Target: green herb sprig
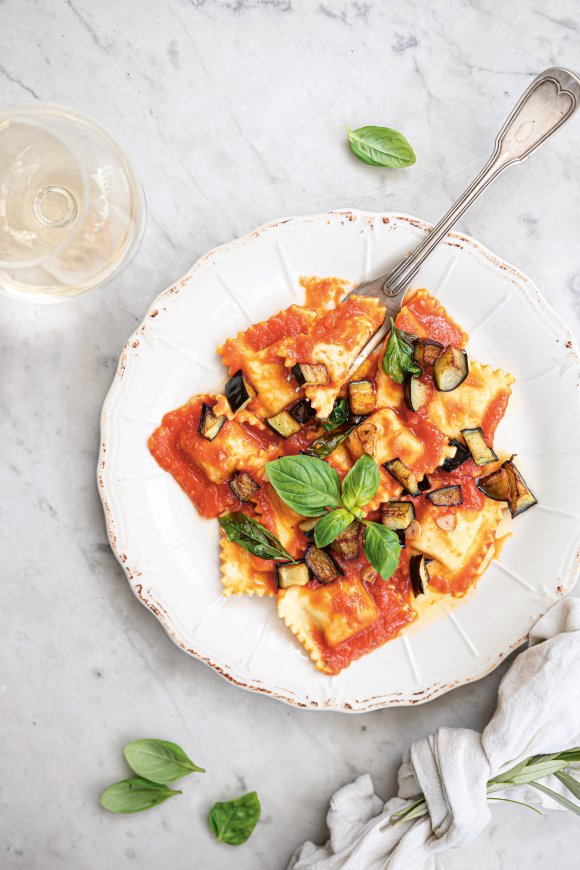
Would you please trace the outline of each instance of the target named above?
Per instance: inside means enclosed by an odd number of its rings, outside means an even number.
[[[346,423],[350,415],[348,404],[345,398],[342,397],[335,400],[334,406],[330,414],[326,420],[321,422],[322,426],[328,431],[333,431],[345,423]]]
[[[351,149],[358,158],[369,165],[391,168],[400,168],[415,164],[416,158],[413,149],[403,134],[391,128],[376,126],[364,126],[354,130],[345,125],[347,135]]]
[[[311,517],[321,516],[314,529],[315,544],[321,548],[329,544],[356,519],[364,524],[363,541],[363,550],[367,559],[384,580],[392,576],[399,562],[401,548],[397,535],[381,524],[363,519],[362,510],[375,496],[380,482],[378,464],[369,454],[360,457],[341,483],[337,471],[327,463],[315,457],[301,455],[280,458],[266,464],[268,479],[282,500],[300,515]]]
[[[241,512],[233,512],[224,515],[219,518],[220,525],[224,531],[227,539],[237,544],[262,559],[279,559],[293,562],[294,560],[275,535],[258,522]]]
[[[580,782],[564,770],[571,764],[580,761],[580,747],[558,753],[547,755],[531,756],[509,770],[489,780],[486,787],[488,800],[499,800],[521,804],[541,814],[537,808],[509,798],[491,796],[496,792],[503,791],[524,784],[528,784],[580,817],[580,805],[555,791],[539,781],[551,774],[555,775],[574,797],[580,800]],[[390,817],[389,824],[416,819],[428,815],[428,808],[422,794],[417,800],[399,812]]]
[[[385,374],[389,376],[396,382],[402,384],[406,374],[418,376],[422,374],[422,370],[418,364],[414,361],[413,354],[413,347],[406,338],[406,334],[396,327],[391,317],[391,331],[383,358],[382,364],[382,368]]]

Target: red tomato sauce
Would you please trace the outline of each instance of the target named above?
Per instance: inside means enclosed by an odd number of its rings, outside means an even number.
[[[345,292],[347,284],[344,280],[334,277],[321,278],[315,277],[300,277],[300,283],[305,290],[305,305],[315,310],[320,311],[338,304]]]
[[[430,299],[415,295],[405,306],[396,318],[396,327],[413,333],[417,321],[424,329],[427,337],[442,344],[463,347],[467,341],[467,336],[459,326],[437,310]]]

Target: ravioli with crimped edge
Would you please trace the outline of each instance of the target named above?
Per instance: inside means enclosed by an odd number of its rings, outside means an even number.
[[[171,474],[203,517],[221,520],[220,558],[223,595],[275,597],[278,616],[304,648],[318,670],[331,675],[395,637],[419,616],[419,603],[432,597],[460,598],[476,585],[495,554],[509,518],[522,513],[537,503],[512,455],[494,446],[496,428],[507,410],[514,377],[498,368],[470,359],[467,335],[427,290],[409,291],[384,344],[354,373],[349,369],[360,350],[385,319],[385,309],[378,300],[345,295],[349,284],[337,278],[311,276],[301,279],[306,299],[226,340],[218,349],[229,376],[222,393],[194,396],[182,407],[167,413],[149,440],[150,451],[161,467]]]

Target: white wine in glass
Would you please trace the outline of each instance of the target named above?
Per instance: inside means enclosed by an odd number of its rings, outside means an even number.
[[[66,107],[48,103],[21,104],[0,113],[0,290],[36,302],[59,301],[103,284],[125,265],[138,246],[144,226],[145,204],[141,186],[123,150],[109,133],[93,121]]]

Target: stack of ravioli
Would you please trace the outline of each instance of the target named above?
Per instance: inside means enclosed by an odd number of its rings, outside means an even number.
[[[278,614],[323,673],[334,674],[392,638],[418,616],[409,575],[409,558],[418,553],[429,559],[429,596],[462,596],[473,587],[494,554],[497,532],[507,509],[506,502],[490,499],[475,486],[481,471],[471,459],[448,474],[440,466],[457,452],[452,442],[465,429],[481,427],[487,444],[493,445],[495,430],[507,407],[513,377],[469,358],[469,374],[453,392],[439,392],[425,374],[430,400],[416,413],[407,408],[403,386],[382,371],[383,347],[371,355],[354,377],[373,381],[377,406],[325,459],[343,478],[363,452],[375,457],[380,469],[380,488],[363,513],[373,519],[386,501],[403,497],[413,501],[417,520],[416,534],[408,541],[394,575],[384,582],[362,556],[341,566],[345,574],[334,582],[278,589],[274,562],[256,556],[221,536],[221,580],[225,596],[254,595],[275,597]],[[233,413],[224,395],[207,394],[193,397],[186,405],[168,413],[149,441],[151,452],[160,465],[174,476],[202,516],[215,519],[227,511],[242,511],[272,532],[294,558],[302,558],[309,542],[298,526],[304,519],[283,503],[267,479],[265,463],[278,457],[301,453],[326,431],[320,423],[329,417],[337,399],[346,395],[345,377],[361,348],[384,321],[385,310],[378,300],[352,296],[341,302],[346,285],[337,278],[304,278],[305,305],[293,305],[229,339],[217,349],[230,375],[241,371],[256,395],[242,410]],[[395,322],[398,329],[420,338],[465,349],[468,337],[427,290],[409,291]],[[382,465],[397,457],[420,479],[427,475],[432,488],[460,483],[464,501],[443,511],[422,495],[412,500]],[[265,420],[307,398],[316,414],[300,431],[285,439],[270,430]],[[291,372],[296,363],[325,366],[329,376],[327,384],[300,386]],[[227,482],[238,472],[247,472],[260,485],[249,501],[241,503]],[[198,432],[203,405],[226,418],[217,437],[209,441]]]

